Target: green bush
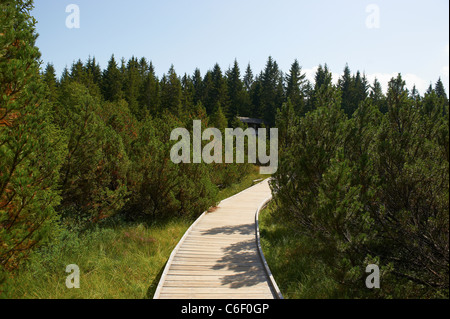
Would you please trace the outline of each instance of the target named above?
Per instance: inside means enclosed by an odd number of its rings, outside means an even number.
[[[448,295],[449,236],[448,185],[449,162],[448,157],[448,114],[437,99],[431,102],[433,112],[428,111],[408,96],[404,81],[399,77],[390,81],[387,97],[388,111],[384,116],[367,100],[361,103],[351,119],[347,119],[341,108],[339,98],[333,98],[329,90],[325,96],[330,102],[307,114],[294,129],[290,147],[286,148],[272,184],[281,218],[299,232],[312,238],[318,249],[328,250],[325,260],[333,271],[333,276],[357,296],[364,291],[365,268],[368,264],[377,263],[382,270],[383,280],[391,283],[379,295],[386,297],[392,294],[411,296],[411,284],[415,287],[412,296],[424,297]],[[405,288],[395,287],[397,283]]]
[[[127,179],[128,168],[130,164],[126,150],[121,137],[112,127],[107,125],[98,115],[101,111],[100,100],[90,95],[86,87],[76,82],[71,82],[63,87],[60,104],[55,104],[56,122],[67,136],[69,153],[65,160],[61,170],[61,187],[63,199],[61,209],[74,207],[79,211],[89,212],[95,221],[115,214],[124,206],[127,193]]]

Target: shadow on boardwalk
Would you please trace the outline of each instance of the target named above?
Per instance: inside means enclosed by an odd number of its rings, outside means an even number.
[[[234,274],[224,276],[221,280],[222,285],[227,286],[233,289],[237,289],[243,287],[250,287],[267,282],[267,278],[262,267],[256,247],[255,238],[250,239],[231,244],[224,249],[224,256],[211,268],[215,270],[228,270],[234,272]],[[201,235],[254,235],[255,231],[255,224],[241,224],[243,225],[218,227],[206,231]]]

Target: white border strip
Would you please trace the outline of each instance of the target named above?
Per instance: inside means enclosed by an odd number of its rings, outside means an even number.
[[[190,227],[186,232],[172,252],[167,262],[164,270],[154,295],[153,299],[159,299],[161,291],[164,285],[165,281],[173,260],[179,249],[192,230],[209,211],[205,211]],[[217,206],[218,207],[224,202],[229,200],[263,183],[265,180],[262,181],[232,196],[221,201]],[[259,236],[259,231],[258,234]]]
[[[256,229],[256,237],[259,254],[265,269],[267,276],[269,277],[270,283],[277,299],[284,299],[284,298],[271,272],[268,264],[264,256],[260,241],[259,220],[259,216],[261,211],[272,199],[272,195],[266,199],[260,206],[257,210],[256,213],[255,221]]]

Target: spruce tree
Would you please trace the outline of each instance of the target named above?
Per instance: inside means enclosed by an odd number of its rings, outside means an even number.
[[[306,74],[302,73],[302,69],[297,59],[296,59],[292,65],[288,75],[286,77],[286,99],[290,100],[293,106],[295,111],[300,114],[304,114],[305,110],[304,109],[304,86],[306,82]]]
[[[235,60],[232,68],[227,72],[228,92],[230,100],[229,116],[232,121],[237,115],[242,114],[246,107],[245,103],[246,93],[244,89],[244,85],[241,79],[239,66],[237,61]]]
[[[194,85],[191,78],[185,73],[182,79],[181,78],[182,94],[182,102],[183,115],[188,114],[190,109],[194,107],[194,96],[195,92]]]
[[[250,63],[249,63],[246,69],[246,70],[243,81],[244,85],[244,89],[245,88],[247,92],[250,92],[252,88],[254,82],[254,78]]]
[[[156,116],[160,111],[160,88],[159,81],[155,74],[155,70],[152,62],[150,62],[147,73],[144,77],[141,84],[139,98],[139,102],[140,106],[143,110],[143,113],[148,113],[153,116]]]
[[[448,101],[447,94],[446,94],[444,86],[442,81],[440,77],[436,83],[435,88],[436,93],[438,97],[438,98],[442,98]]]
[[[181,103],[182,101],[182,89],[181,82],[175,71],[173,64],[169,70],[167,75],[164,75],[161,81],[161,108],[175,115],[181,115],[182,107]]]
[[[276,62],[271,56],[269,56],[265,69],[262,75],[261,82],[261,106],[263,113],[263,118],[269,126],[273,126],[275,124],[276,110],[282,105],[284,98],[282,89],[283,85],[283,81],[281,73]]]
[[[201,102],[202,102],[203,98],[203,80],[201,75],[201,71],[197,68],[196,68],[193,75],[192,80],[194,90],[193,99],[194,105],[196,105]]]
[[[86,67],[86,72],[88,77],[92,83],[100,87],[101,83],[102,73],[100,66],[94,56],[93,58],[89,57],[85,69]]]
[[[49,93],[48,97],[50,102],[56,102],[58,98],[58,81],[56,77],[56,73],[53,64],[49,63],[46,67],[43,75],[43,79],[47,86],[49,91]]]
[[[338,87],[340,88],[342,96],[342,107],[345,112],[347,115],[351,113],[353,113],[352,110],[353,109],[352,104],[352,95],[354,83],[349,66],[347,64],[344,69],[344,73],[338,82]]]
[[[112,55],[109,61],[106,69],[104,70],[102,78],[102,83],[101,87],[103,96],[106,101],[110,101],[112,102],[120,100],[123,96],[122,87],[122,77],[116,61],[114,55]]]
[[[371,88],[369,95],[370,100],[372,101],[373,105],[377,106],[378,110],[382,113],[384,114],[388,112],[387,103],[386,99],[383,93],[382,87],[380,82],[375,78],[374,82]]]
[[[138,102],[139,98],[139,93],[141,85],[141,74],[140,65],[137,58],[133,57],[128,61],[124,76],[123,87],[125,100],[128,102],[129,108],[134,115],[139,118],[143,116]]]
[[[319,107],[324,106],[333,102],[336,98],[334,87],[332,83],[332,75],[329,71],[326,63],[324,66],[320,65],[319,66],[315,76],[315,83],[313,88],[310,93],[310,97],[308,100],[306,109],[308,112],[316,109]]]

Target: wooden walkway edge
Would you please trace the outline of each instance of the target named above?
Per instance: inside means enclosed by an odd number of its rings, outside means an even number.
[[[272,198],[270,187],[267,179],[221,202],[213,213],[204,212],[189,228],[171,254],[165,267],[153,299],[284,299],[271,273],[262,251],[260,242],[258,217],[260,212]]]

